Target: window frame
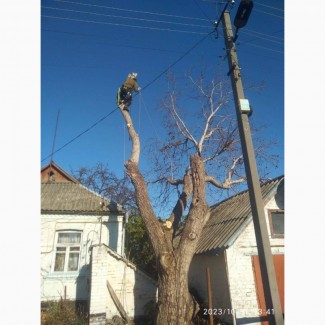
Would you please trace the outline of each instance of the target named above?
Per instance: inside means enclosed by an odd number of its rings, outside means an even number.
[[[284,233],[282,234],[278,234],[274,232],[273,223],[273,213],[283,213],[283,224],[285,221],[285,213],[283,209],[272,209],[268,210],[268,215],[270,230],[271,238],[284,238],[285,234],[285,224],[284,227]]]
[[[82,231],[78,230],[69,229],[67,230],[60,230],[56,231],[55,237],[55,241],[54,254],[53,261],[52,272],[56,274],[64,273],[69,274],[79,272],[80,268],[81,255],[82,237]],[[68,234],[66,233],[79,234],[80,234],[80,239],[78,243],[59,243],[60,234]],[[63,266],[63,270],[56,270],[56,263],[58,252],[60,254],[65,254],[64,259]],[[74,254],[78,253],[77,264],[77,269],[75,270],[69,270],[70,259],[72,255],[76,255]],[[64,253],[63,252],[63,250],[58,250],[58,248],[65,248],[65,249]],[[72,249],[74,248],[79,248],[78,250]]]

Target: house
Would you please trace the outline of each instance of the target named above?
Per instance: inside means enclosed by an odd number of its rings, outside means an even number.
[[[54,162],[51,163],[41,169],[41,300],[42,306],[46,306],[47,302],[65,299],[75,302],[76,306],[85,308],[89,315],[89,324],[104,325],[107,320],[116,316],[130,320],[138,319],[144,316],[146,312],[146,304],[156,299],[156,282],[124,257],[124,228],[126,220],[126,212],[123,207],[100,196],[96,193],[88,189],[67,173]]]
[[[190,269],[189,281],[192,288],[197,294],[204,306],[203,313],[208,314],[207,268],[210,274],[212,295],[212,313],[226,324],[268,324],[266,313],[259,261],[248,191],[244,191],[211,207],[211,215],[202,232]],[[269,181],[261,186],[265,215],[276,275],[282,310],[284,315],[284,256],[285,252],[284,241],[284,177],[282,176]]]

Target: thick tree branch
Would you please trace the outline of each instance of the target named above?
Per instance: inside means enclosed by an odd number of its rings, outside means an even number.
[[[166,239],[162,228],[153,210],[151,203],[146,183],[138,167],[140,151],[140,143],[139,138],[134,129],[131,117],[127,110],[120,109],[127,125],[130,138],[132,142],[132,151],[129,160],[125,164],[127,174],[130,178],[133,185],[134,185],[137,204],[145,225],[152,244],[157,257],[160,256],[161,251],[167,251],[171,249],[171,244],[166,242]]]
[[[120,107],[120,110],[124,118],[126,125],[128,129],[129,135],[132,142],[132,150],[130,158],[130,162],[131,161],[137,164],[139,163],[140,149],[140,143],[139,138],[136,132],[135,131],[131,117],[128,111],[124,110]]]
[[[184,184],[182,193],[181,194],[168,220],[169,221],[171,222],[171,226],[173,229],[173,236],[174,236],[179,227],[181,221],[189,199],[190,199],[192,192],[193,189],[191,176],[189,172],[187,172],[184,176],[184,178],[182,182],[182,184]]]
[[[208,182],[216,187],[220,189],[230,189],[230,187],[234,184],[238,184],[243,182],[246,181],[246,177],[243,177],[239,179],[235,180],[233,180],[226,178],[224,182],[222,183],[217,181],[214,177],[210,176],[206,176],[205,179],[206,182]]]
[[[208,182],[216,187],[220,189],[228,189],[230,188],[230,184],[228,183],[222,183],[217,181],[214,177],[210,176],[206,176],[205,178],[205,182]]]
[[[176,186],[183,184],[184,184],[184,179],[179,179],[175,180],[171,178],[166,178],[166,181],[170,184]]]
[[[205,170],[203,160],[198,154],[194,154],[196,155],[191,156],[191,175],[193,187],[193,193],[191,205],[189,214],[186,220],[186,223],[182,232],[181,237],[180,243],[178,247],[177,253],[181,259],[185,259],[193,255],[200,235],[205,224],[208,219],[209,215],[209,210],[208,206],[206,202],[205,187]]]

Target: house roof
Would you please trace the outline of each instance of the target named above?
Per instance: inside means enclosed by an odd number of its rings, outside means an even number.
[[[108,212],[123,212],[123,208],[119,205],[101,197],[99,194],[91,191],[79,183],[67,182],[62,182],[58,183],[41,183],[41,209],[42,213],[47,212],[52,212],[87,213],[97,213],[101,211]],[[101,207],[101,202],[104,202],[102,210]]]
[[[242,230],[252,218],[251,213],[251,208],[248,189],[211,207],[210,210],[211,215],[203,229],[196,251],[197,254],[204,253],[216,253],[229,247],[238,236]],[[283,186],[284,182],[284,176],[280,176],[261,185],[262,196],[264,203],[274,194],[276,194],[278,187]]]

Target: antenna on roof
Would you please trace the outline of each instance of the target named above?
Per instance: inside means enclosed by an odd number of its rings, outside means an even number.
[[[60,110],[58,110],[56,124],[54,136],[53,141],[51,155],[50,166],[52,165],[53,159],[54,149],[56,137],[58,125],[59,115]]]
[[[59,115],[60,110],[58,110],[56,123],[54,136],[53,141],[51,154],[50,165],[49,164],[50,170],[48,175],[49,177],[49,181],[55,181],[55,176],[53,171],[52,170],[52,166],[54,151],[56,137],[58,125]]]

